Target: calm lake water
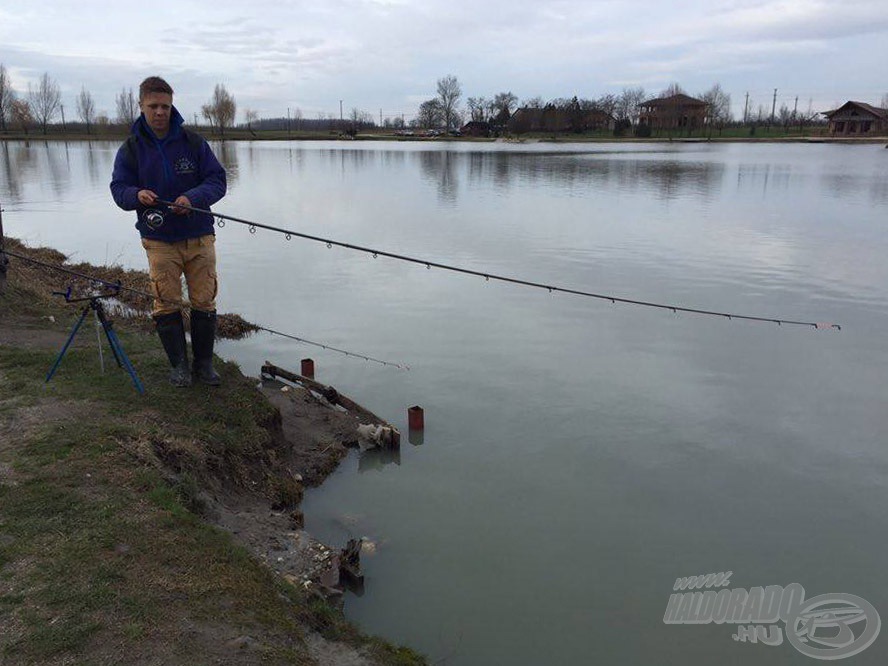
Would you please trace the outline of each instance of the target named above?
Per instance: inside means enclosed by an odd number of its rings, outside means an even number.
[[[424,442],[403,441],[399,457],[354,454],[304,504],[308,529],[337,546],[353,536],[370,537],[378,549],[365,559],[366,594],[347,597],[346,613],[366,630],[412,646],[443,664],[815,664],[789,643],[773,646],[732,641],[736,624],[666,625],[663,618],[676,577],[731,570],[731,588],[801,583],[809,596],[845,592],[865,598],[888,622],[888,345],[888,150],[876,145],[656,144],[602,145],[297,142],[215,145],[230,174],[230,192],[218,211],[421,258],[586,290],[706,309],[842,324],[842,332],[685,315],[520,288],[418,267],[230,224],[218,231],[221,280],[220,310],[311,339],[412,366],[406,373],[265,335],[220,346],[220,353],[255,375],[264,359],[295,370],[305,355],[316,359],[317,376],[406,430],[406,408],[417,403],[426,409]],[[107,188],[115,143],[0,143],[0,194],[7,233],[85,260],[146,267],[131,215],[115,209]],[[856,665],[888,662],[888,634],[853,659]]]

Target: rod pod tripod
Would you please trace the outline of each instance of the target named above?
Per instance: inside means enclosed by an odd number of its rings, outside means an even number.
[[[93,311],[104,332],[118,366],[126,370],[130,376],[136,389],[140,394],[144,394],[145,390],[132,364],[126,355],[113,327],[112,323],[105,314],[101,299],[117,295],[119,288],[105,293],[82,298],[71,298],[71,287],[65,292],[52,292],[56,295],[64,296],[67,303],[86,302],[79,318],[46,378],[47,383],[52,379],[74,338],[90,311]],[[101,354],[101,339],[99,347],[100,360],[104,370],[104,364]]]

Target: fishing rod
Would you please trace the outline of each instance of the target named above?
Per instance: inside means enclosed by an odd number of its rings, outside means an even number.
[[[119,281],[113,282],[54,264],[41,261],[7,249],[4,251],[6,255],[46,268],[70,275],[77,278],[151,299],[155,299],[154,295],[144,291],[130,287],[123,286]],[[384,360],[363,354],[350,351],[259,325],[250,323],[255,329],[341,354],[349,357],[363,360],[402,370],[411,370],[407,364]],[[172,299],[156,299],[164,302],[180,306],[188,306],[185,302]],[[233,317],[232,315],[218,314],[219,318]]]
[[[613,304],[620,303],[671,311],[723,318],[772,323],[779,325],[794,325],[825,329],[841,330],[841,324],[803,321],[701,309],[628,298],[553,285],[456,266],[372,248],[269,225],[192,206],[175,203],[157,198],[157,203],[173,208],[179,208],[212,216],[218,219],[217,226],[224,227],[225,220],[247,225],[252,234],[258,228],[283,234],[287,240],[295,237],[326,244],[329,249],[335,246],[372,255],[375,258],[380,256],[424,266],[428,269],[435,268],[457,273],[481,277],[487,281],[491,280],[528,287],[546,290],[550,293],[562,293],[608,301]]]

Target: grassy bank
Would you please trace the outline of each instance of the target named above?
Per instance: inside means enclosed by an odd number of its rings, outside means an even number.
[[[50,384],[43,379],[75,318],[76,310],[48,296],[49,284],[38,282],[14,259],[6,292],[0,296],[0,660],[3,664],[192,663],[335,664],[332,655],[351,650],[371,664],[423,664],[415,653],[363,635],[326,601],[284,581],[255,559],[226,532],[210,525],[202,515],[206,493],[252,492],[277,503],[292,503],[300,494],[282,482],[275,463],[282,455],[274,427],[280,416],[233,363],[219,363],[225,384],[217,390],[201,386],[176,391],[166,384],[167,365],[156,339],[119,320],[115,327],[148,392],[141,397],[106,354],[106,374],[100,373],[92,324],[86,325]]]

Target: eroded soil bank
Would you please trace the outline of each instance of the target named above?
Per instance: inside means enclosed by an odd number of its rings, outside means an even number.
[[[331,596],[333,551],[303,531],[299,505],[304,487],[320,483],[336,466],[355,437],[356,418],[306,390],[245,377],[234,364],[218,362],[224,386],[174,389],[166,384],[166,362],[155,336],[144,332],[144,319],[115,316],[115,328],[147,391],[143,397],[135,391],[128,375],[114,365],[106,346],[104,375],[100,372],[94,326],[89,318],[50,383],[45,376],[80,312],[49,293],[67,287],[71,279],[11,259],[7,288],[0,296],[0,661],[6,664],[133,663],[191,664],[195,663],[398,664],[425,663],[418,654],[363,634],[345,621]],[[80,265],[80,271],[138,285],[145,274]],[[52,250],[32,250],[15,243],[15,251],[58,262],[65,258]]]

